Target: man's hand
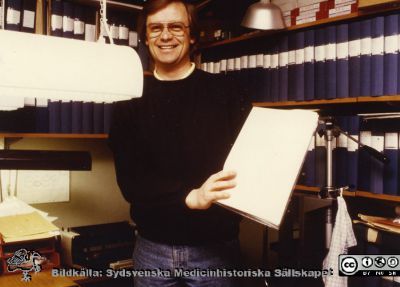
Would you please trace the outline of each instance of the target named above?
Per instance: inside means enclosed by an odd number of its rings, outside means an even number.
[[[224,190],[230,189],[236,186],[236,184],[233,180],[236,176],[236,172],[232,171],[221,171],[212,175],[205,181],[201,187],[197,189],[193,189],[186,197],[185,202],[188,207],[192,209],[208,209],[212,203],[220,199],[226,199],[231,196]]]

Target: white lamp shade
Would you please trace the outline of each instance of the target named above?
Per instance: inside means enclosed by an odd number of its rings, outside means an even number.
[[[107,102],[125,100],[142,96],[143,82],[143,71],[140,59],[135,51],[129,47],[98,43],[26,33],[0,30],[0,107],[7,110],[7,107],[18,108],[26,97],[41,98],[56,100],[65,100]]]
[[[266,0],[262,0],[253,4],[248,8],[244,17],[242,21],[241,25],[248,28],[264,30],[277,30],[284,29],[285,25],[282,13],[279,7],[273,4]]]

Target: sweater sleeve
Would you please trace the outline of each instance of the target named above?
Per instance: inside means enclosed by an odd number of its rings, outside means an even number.
[[[165,208],[169,209],[184,205],[184,198],[182,198],[182,194],[185,188],[184,184],[181,180],[162,173],[157,170],[157,166],[152,163],[146,151],[146,147],[144,141],[139,139],[139,130],[137,126],[137,119],[135,119],[137,104],[130,102],[125,102],[117,103],[114,108],[108,143],[113,153],[117,182],[124,197],[127,201],[138,207],[141,206],[146,209],[161,208]]]

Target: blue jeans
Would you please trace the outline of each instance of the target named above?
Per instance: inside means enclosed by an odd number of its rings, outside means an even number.
[[[240,252],[239,241],[235,240],[198,246],[172,245],[157,243],[138,236],[135,246],[133,257],[135,270],[147,271],[152,273],[143,274],[146,276],[135,276],[134,281],[134,287],[155,287],[159,286],[172,287],[184,286],[193,287],[228,287],[239,286],[238,279],[227,274],[225,272],[239,267],[240,261]]]

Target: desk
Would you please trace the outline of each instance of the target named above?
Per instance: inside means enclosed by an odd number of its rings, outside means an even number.
[[[53,277],[50,270],[46,270],[39,273],[29,272],[32,276],[32,281],[26,282],[21,281],[22,275],[21,273],[14,274],[10,275],[0,275],[0,286],[13,287],[66,287],[79,286],[72,278],[66,277]]]

